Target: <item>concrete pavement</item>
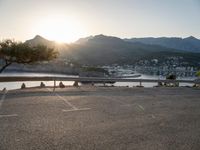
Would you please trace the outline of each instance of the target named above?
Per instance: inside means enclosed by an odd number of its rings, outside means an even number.
[[[84,150],[125,150],[123,149],[132,150],[136,149],[145,150],[196,150],[200,150],[200,90],[189,88],[136,88],[114,87],[83,87],[79,88],[70,87],[62,89],[56,89],[56,92],[52,92],[53,89],[42,88],[44,89],[34,88],[30,89],[9,91],[6,93],[0,92],[0,150],[75,150],[79,149]]]

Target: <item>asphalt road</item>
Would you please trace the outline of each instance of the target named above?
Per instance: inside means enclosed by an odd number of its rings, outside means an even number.
[[[64,89],[56,89],[56,92],[52,92],[52,89],[31,89],[8,91],[7,93],[1,92],[0,95],[0,150],[91,150],[180,150],[200,150],[200,90],[189,88],[151,88],[99,87],[85,87],[77,88],[69,87]]]

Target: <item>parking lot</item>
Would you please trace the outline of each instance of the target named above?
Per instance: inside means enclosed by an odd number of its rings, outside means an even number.
[[[50,88],[33,88],[21,90],[14,90],[0,93],[0,150],[78,150],[76,149],[87,150],[89,149],[94,150],[132,150],[136,149],[145,150],[196,150],[200,149],[200,89],[182,87],[176,88],[144,88],[112,87],[92,87],[88,86],[79,88],[69,87],[61,89],[57,88],[55,92]]]

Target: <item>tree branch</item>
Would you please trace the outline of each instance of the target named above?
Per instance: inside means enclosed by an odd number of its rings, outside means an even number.
[[[12,64],[12,62],[7,62],[6,60],[6,64],[0,69],[0,73],[2,73],[8,66]]]

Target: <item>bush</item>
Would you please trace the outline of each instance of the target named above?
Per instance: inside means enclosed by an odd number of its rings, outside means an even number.
[[[200,72],[199,70],[196,74],[197,77],[200,77]]]
[[[172,74],[170,75],[169,75],[165,78],[171,80],[176,80],[176,75]]]

